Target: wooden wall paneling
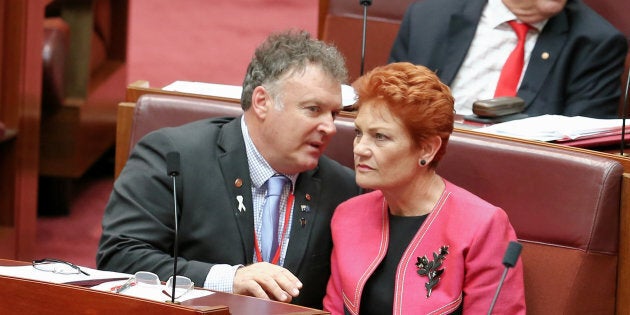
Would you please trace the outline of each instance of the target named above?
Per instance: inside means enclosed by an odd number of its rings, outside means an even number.
[[[36,238],[37,200],[39,140],[40,102],[41,94],[41,56],[43,33],[43,0],[6,1],[2,0],[1,5],[0,31],[2,42],[0,53],[0,118],[10,129],[16,131],[15,135],[0,143],[0,206],[0,256],[27,260],[33,258]]]

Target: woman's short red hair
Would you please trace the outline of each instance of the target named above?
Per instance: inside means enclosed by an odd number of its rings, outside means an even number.
[[[423,66],[416,65],[406,62],[400,62],[386,65],[375,68],[356,80],[353,85],[358,98],[355,107],[359,108],[363,102],[371,102],[378,106],[387,106],[389,110],[396,118],[400,120],[417,146],[422,147],[427,137],[438,135],[442,140],[442,145],[431,163],[433,167],[437,166],[437,162],[443,157],[449,137],[453,130],[454,118],[454,100],[448,87],[442,83],[434,72]]]

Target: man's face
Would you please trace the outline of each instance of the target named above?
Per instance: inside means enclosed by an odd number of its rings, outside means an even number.
[[[271,166],[277,171],[289,174],[293,174],[312,169],[317,165],[318,161],[336,130],[334,119],[341,109],[341,86],[338,81],[328,76],[316,65],[310,65],[302,72],[293,72],[279,82],[277,90],[279,96],[270,98],[271,105],[267,110],[262,127],[262,141],[266,144],[259,149]]]
[[[539,22],[550,18],[561,12],[566,4],[567,0],[503,0],[504,3],[522,22],[531,24]]]

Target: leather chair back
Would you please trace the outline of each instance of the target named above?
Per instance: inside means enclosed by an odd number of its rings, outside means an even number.
[[[64,92],[65,86],[64,82],[66,61],[69,55],[70,39],[70,32],[69,27],[63,19],[56,17],[44,19],[44,36],[42,54],[42,115],[47,116],[58,110],[63,105],[65,94]]]
[[[615,312],[621,183],[623,169],[620,163],[613,160],[582,153],[462,132],[455,132],[449,141],[446,154],[438,167],[438,173],[455,184],[468,190],[506,211],[523,246],[522,258],[524,265],[527,307],[529,314],[611,314]]]
[[[225,101],[178,96],[145,94],[138,99],[135,108],[129,144],[129,152],[142,137],[150,132],[159,128],[175,126],[206,118],[225,116],[240,116],[243,112],[239,104]],[[353,119],[345,117],[338,117],[335,122],[337,129],[337,135],[333,137],[324,153],[347,167],[354,168],[352,148],[352,143],[354,136],[354,126]]]

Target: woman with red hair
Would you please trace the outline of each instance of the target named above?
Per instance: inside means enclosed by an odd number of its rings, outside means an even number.
[[[353,198],[338,206],[332,219],[333,249],[331,264],[332,273],[324,300],[324,309],[334,314],[487,314],[503,271],[502,258],[509,243],[517,238],[505,212],[439,176],[435,169],[445,152],[454,121],[453,98],[448,87],[429,69],[409,63],[393,63],[375,69],[358,79],[353,85],[357,94],[356,136],[354,140],[354,158],[357,184],[373,191]],[[505,280],[502,291],[494,307],[497,314],[525,314],[525,305],[522,262],[518,261]]]

